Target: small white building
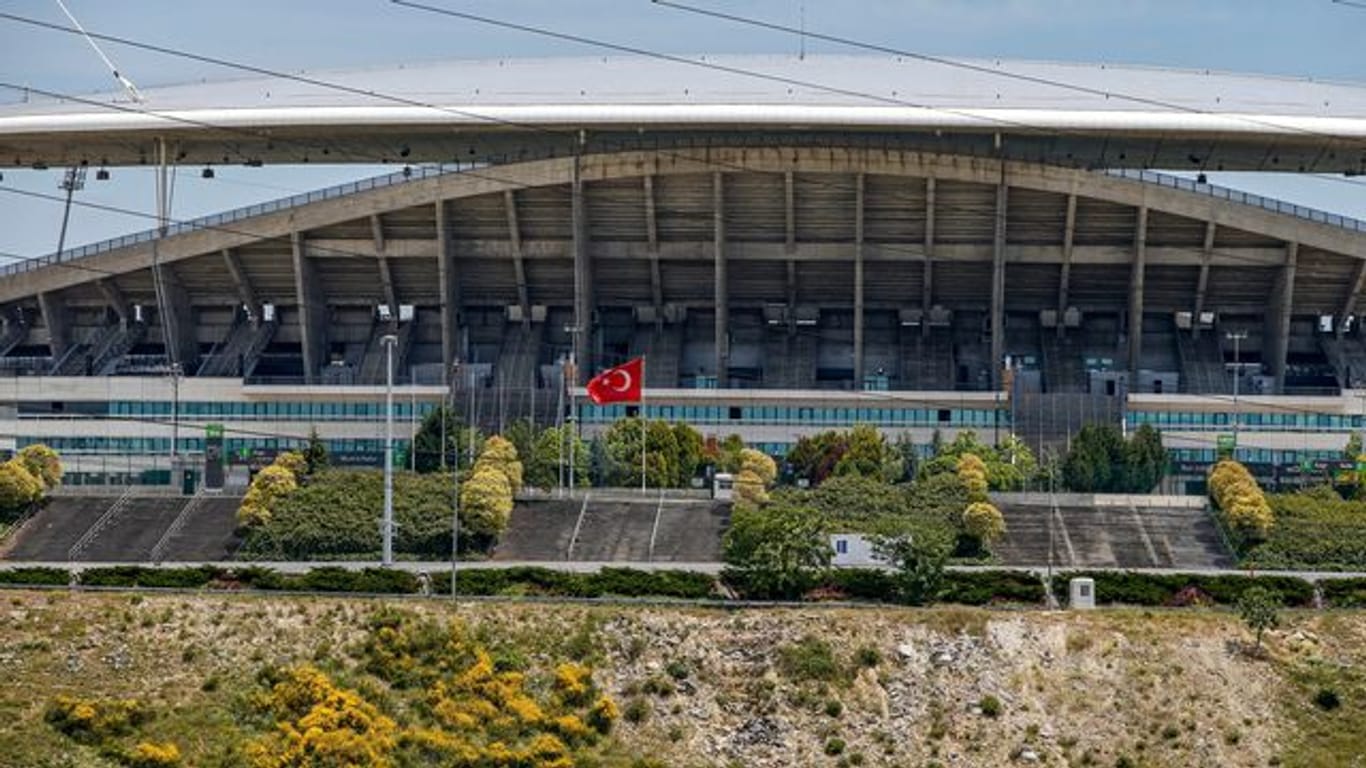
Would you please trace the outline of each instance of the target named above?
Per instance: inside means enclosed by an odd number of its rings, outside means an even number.
[[[837,533],[829,535],[830,543],[833,553],[831,564],[837,567],[864,567],[885,565],[887,561],[877,556],[874,550],[872,541],[868,538],[861,534],[849,533]]]

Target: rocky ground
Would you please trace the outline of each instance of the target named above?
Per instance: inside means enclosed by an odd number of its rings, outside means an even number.
[[[457,616],[496,651],[542,671],[569,657],[586,659],[624,713],[613,735],[624,765],[713,766],[992,766],[1038,764],[1087,766],[1346,766],[1366,764],[1359,728],[1366,719],[1366,614],[1289,613],[1259,655],[1247,652],[1252,637],[1233,614],[1200,610],[1106,611],[1085,614],[945,608],[910,610],[887,609],[719,610],[406,601],[399,608],[444,619]],[[14,591],[0,597],[0,766],[100,766],[120,763],[61,736],[42,717],[55,695],[139,698],[156,712],[144,736],[178,744],[188,765],[223,765],[222,745],[247,734],[239,704],[263,666],[307,660],[344,667],[373,613],[397,601],[214,595],[144,595]],[[1336,708],[1314,703],[1326,688],[1339,699]]]

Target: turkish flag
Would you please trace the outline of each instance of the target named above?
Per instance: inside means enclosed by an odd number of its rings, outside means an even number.
[[[599,405],[618,402],[640,402],[642,398],[644,365],[644,358],[640,357],[616,367],[605,370],[590,380],[586,387],[588,395],[593,402]]]

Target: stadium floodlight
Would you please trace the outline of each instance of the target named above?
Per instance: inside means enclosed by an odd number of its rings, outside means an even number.
[[[384,503],[382,519],[382,566],[387,567],[393,566],[393,536],[394,530],[393,505],[393,355],[398,339],[396,335],[386,334],[381,340],[386,349],[386,432],[384,458]]]
[[[201,173],[201,178],[206,179],[211,179],[215,178],[215,173],[214,169],[210,166],[206,166]]]

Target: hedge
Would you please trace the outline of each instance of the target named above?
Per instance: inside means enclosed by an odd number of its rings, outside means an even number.
[[[186,568],[156,568],[130,565],[90,569],[80,572],[79,583],[85,586],[188,588],[197,588],[205,586],[220,575],[220,570],[209,566]]]
[[[460,594],[482,596],[518,594],[525,595],[584,597],[618,596],[625,597],[659,597],[689,599],[702,599],[712,595],[715,580],[707,574],[675,570],[647,571],[624,568],[604,568],[596,573],[570,573],[539,567],[517,567],[502,569],[470,569],[457,574],[457,588]],[[448,592],[449,586],[446,579],[442,591]]]
[[[1244,590],[1254,585],[1268,589],[1284,607],[1300,607],[1313,605],[1314,589],[1312,584],[1296,577],[1271,575],[1255,576],[1228,575],[1164,574],[1133,572],[1104,572],[1078,571],[1061,573],[1054,576],[1053,591],[1060,599],[1068,594],[1068,583],[1072,578],[1085,577],[1094,579],[1096,603],[1150,606],[1172,606],[1207,600],[1214,604],[1230,606],[1236,604]]]
[[[1004,602],[1013,603],[1042,604],[1046,596],[1042,580],[1031,573],[998,570],[960,571],[944,572],[936,602],[978,606]],[[831,591],[853,600],[895,603],[896,587],[896,574],[890,571],[868,568],[839,568],[830,570],[819,579],[816,591]],[[741,594],[747,593],[744,571],[728,569],[722,573],[722,581]]]
[[[42,586],[67,586],[71,581],[71,576],[68,570],[48,567],[22,567],[8,570],[0,570],[0,583],[7,584]]]
[[[1336,608],[1366,608],[1366,578],[1354,578],[1326,579],[1320,582],[1320,590],[1326,605]]]

